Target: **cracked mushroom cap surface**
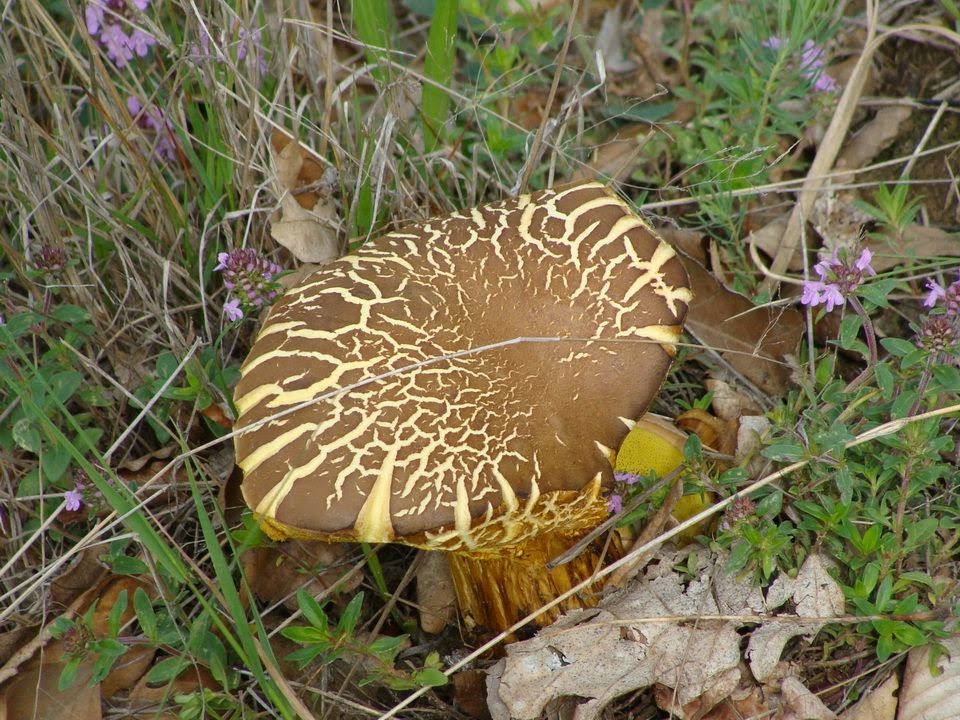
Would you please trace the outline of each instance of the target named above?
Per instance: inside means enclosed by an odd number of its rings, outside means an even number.
[[[357,252],[323,266],[286,293],[273,307],[244,365],[234,396],[239,412],[235,442],[244,498],[270,536],[410,544],[432,549],[497,552],[548,530],[591,528],[607,514],[601,492],[612,482],[611,455],[629,429],[621,418],[638,418],[657,394],[671,362],[691,295],[684,270],[674,251],[617,195],[596,182],[524,195],[413,224],[370,241]]]

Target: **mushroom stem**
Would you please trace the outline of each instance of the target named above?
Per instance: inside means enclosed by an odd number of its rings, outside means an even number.
[[[451,552],[448,557],[462,619],[468,630],[483,628],[494,631],[504,631],[522,618],[535,611],[589,577],[602,567],[603,563],[621,557],[622,547],[616,532],[609,543],[601,537],[571,561],[551,570],[546,567],[548,562],[565,551],[585,533],[553,531],[538,536],[524,543],[497,553],[483,553]],[[574,609],[594,606],[599,601],[601,586],[597,585],[575,595],[540,615],[535,622],[539,627],[550,624],[564,612]],[[596,525],[607,515],[606,505],[598,505]]]

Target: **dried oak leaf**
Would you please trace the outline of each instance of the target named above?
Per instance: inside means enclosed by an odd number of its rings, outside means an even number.
[[[812,553],[804,562],[795,579],[782,574],[768,589],[766,597],[767,610],[773,610],[791,600],[795,605],[795,616],[784,616],[784,620],[768,621],[754,630],[751,635],[746,654],[754,677],[761,683],[769,681],[775,676],[780,657],[787,642],[794,637],[802,635],[814,636],[827,623],[819,619],[841,615],[844,610],[844,596],[841,588],[827,571],[830,561],[820,554]]]
[[[453,620],[456,614],[456,597],[453,580],[446,553],[438,552],[424,552],[416,574],[417,582],[417,602],[419,607],[421,628],[427,633],[438,634]]]
[[[844,711],[840,716],[840,720],[895,720],[898,702],[899,678],[895,671],[879,686],[864,696],[853,706]]]
[[[791,366],[785,359],[795,352],[805,327],[803,316],[793,307],[779,308],[756,306],[747,298],[725,287],[699,263],[682,253],[678,253],[690,278],[691,286],[696,289],[686,320],[686,329],[705,346],[717,351],[732,368],[768,394],[776,396],[783,393],[790,384]]]
[[[314,263],[324,262],[338,257],[341,220],[329,189],[322,181],[324,170],[322,162],[296,140],[278,130],[273,133],[271,142],[276,170],[276,182],[280,199],[280,216],[272,221],[270,231],[275,240],[285,247],[300,261]]]
[[[297,610],[296,591],[301,589],[317,598],[336,584],[342,592],[349,592],[357,587],[362,578],[358,573],[348,574],[350,567],[347,560],[354,547],[349,544],[338,543],[310,542],[293,540],[270,546],[259,547],[246,551],[242,557],[244,573],[256,595],[266,602],[273,603],[282,601],[291,610]]]
[[[954,720],[960,716],[960,634],[940,641],[947,651],[946,655],[937,662],[939,673],[935,676],[931,674],[929,648],[915,648],[910,651],[899,696],[900,702],[897,720]]]
[[[551,701],[564,697],[577,698],[573,720],[594,720],[611,700],[625,693],[657,684],[670,689],[670,697],[676,700],[675,712],[699,698],[707,698],[714,703],[728,696],[738,685],[741,675],[738,623],[730,621],[679,621],[671,618],[734,612],[752,614],[751,606],[763,601],[749,579],[739,580],[724,573],[722,559],[700,561],[696,578],[685,586],[682,578],[672,570],[672,559],[651,563],[642,579],[603,601],[598,609],[572,611],[532,639],[507,646],[507,657],[497,664],[488,679],[488,703],[494,720],[537,717]]]
[[[46,662],[34,665],[24,670],[0,691],[0,718],[13,720],[18,718],[52,720],[102,720],[100,683],[90,685],[96,658],[90,657],[82,662],[76,674],[73,686],[67,691],[61,692],[58,687],[60,676],[66,662]]]

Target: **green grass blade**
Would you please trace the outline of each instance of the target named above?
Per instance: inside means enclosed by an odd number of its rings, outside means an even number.
[[[231,567],[221,547],[199,487],[196,482],[195,470],[189,462],[186,467],[199,521],[211,562],[215,571],[217,587],[232,621],[236,636],[220,621],[218,612],[204,604],[206,609],[217,623],[226,640],[231,644],[275,708],[286,718],[296,718],[297,714],[276,684],[267,674],[259,656],[256,642],[251,631],[251,622],[247,615],[232,573]],[[254,622],[261,638],[261,646],[269,653],[271,648],[267,634],[260,621],[258,614],[253,612]],[[198,599],[203,599],[198,593]]]
[[[429,31],[424,68],[424,74],[428,81],[424,84],[422,92],[422,115],[425,151],[430,152],[436,148],[438,142],[441,138],[450,103],[450,97],[447,90],[452,80],[455,56],[455,39],[457,30],[458,0],[437,0]]]
[[[389,52],[395,32],[396,22],[386,0],[356,0],[353,4],[353,19],[358,36],[364,47],[368,62],[373,66],[371,71],[374,78],[382,87],[388,83],[391,75],[389,65]]]

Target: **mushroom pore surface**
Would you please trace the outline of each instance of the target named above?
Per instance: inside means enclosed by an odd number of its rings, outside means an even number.
[[[565,527],[576,530],[596,522],[601,490],[612,481],[610,454],[628,431],[621,418],[639,418],[657,393],[670,364],[690,296],[685,273],[676,255],[617,195],[598,183],[589,183],[530,194],[424,221],[374,239],[355,253],[324,265],[288,292],[274,305],[244,365],[235,396],[240,415],[236,425],[237,462],[244,472],[243,497],[272,536],[405,543],[433,549],[492,551],[517,544],[542,531]],[[514,338],[551,338],[488,347]]]

